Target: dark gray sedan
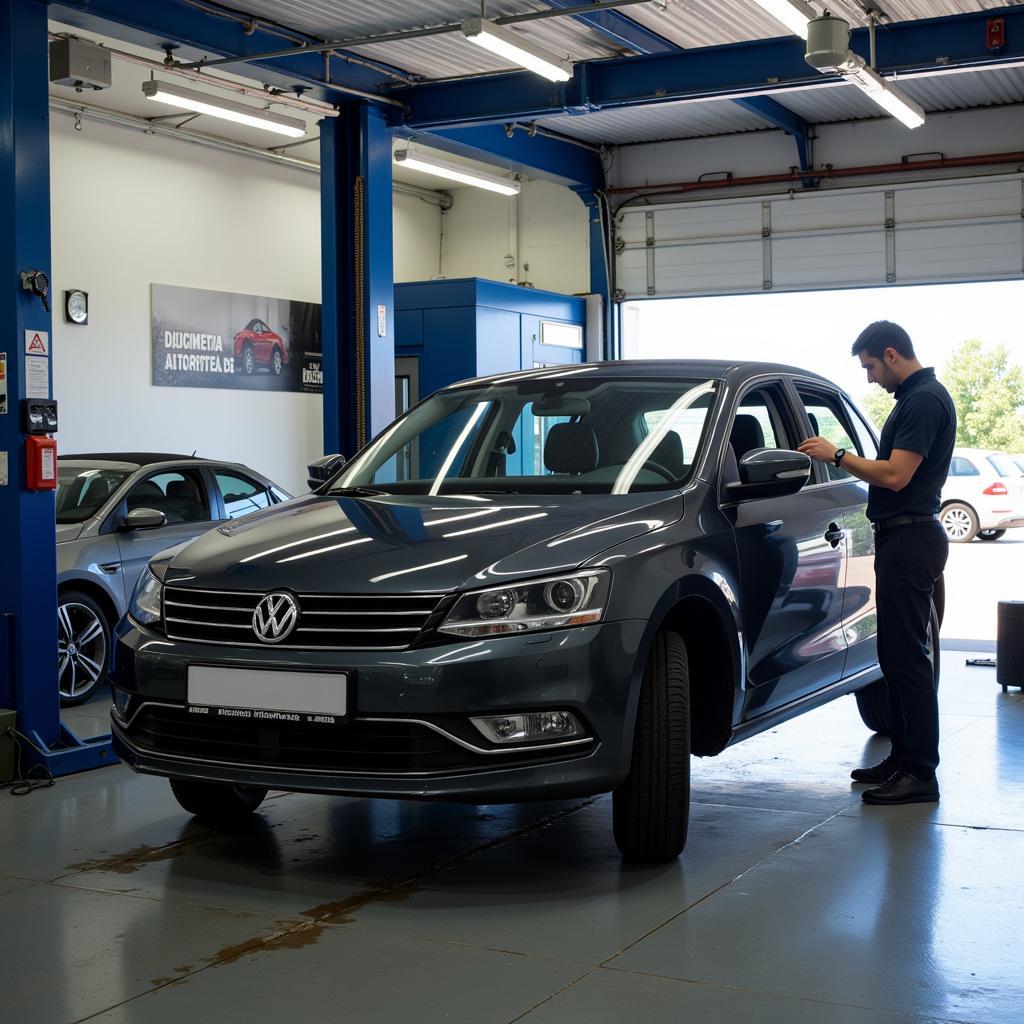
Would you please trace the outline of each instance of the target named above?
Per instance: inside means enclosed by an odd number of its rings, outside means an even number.
[[[840,467],[813,465],[795,448],[817,433],[870,459],[876,455],[874,434],[846,395],[820,376],[781,365],[694,361],[587,364],[506,374],[447,386],[398,419],[315,493],[227,525],[149,563],[116,634],[113,748],[133,769],[166,776],[184,809],[213,821],[255,810],[269,789],[486,803],[573,797],[612,791],[615,841],[628,859],[676,857],[687,838],[691,754],[706,755],[852,691],[869,726],[884,731],[888,706],[877,662],[872,533],[864,516],[867,488]]]
[[[145,565],[156,552],[193,538],[225,519],[234,519],[288,499],[290,495],[262,475],[242,465],[177,455],[146,453],[105,453],[61,456],[58,461],[58,486],[56,498],[58,589],[58,667],[61,702],[64,707],[88,701],[108,672],[112,628],[124,613],[127,601]]]

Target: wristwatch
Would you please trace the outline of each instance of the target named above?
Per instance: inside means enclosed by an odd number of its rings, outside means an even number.
[[[836,467],[840,467],[840,463],[843,458],[847,453],[847,449],[843,448],[839,448],[836,452],[833,460]]]

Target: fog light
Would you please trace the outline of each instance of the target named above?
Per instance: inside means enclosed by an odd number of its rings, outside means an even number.
[[[490,741],[501,744],[544,740],[585,738],[585,732],[580,722],[570,711],[547,711],[541,712],[471,718],[471,722]]]
[[[113,691],[113,703],[116,710],[121,717],[126,717],[127,711],[131,700],[131,696],[128,692],[115,689]]]

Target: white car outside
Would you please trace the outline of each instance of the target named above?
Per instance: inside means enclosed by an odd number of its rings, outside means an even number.
[[[940,520],[951,542],[966,543],[977,537],[983,540],[998,540],[1009,528],[1024,527],[1024,472],[1006,453],[984,449],[958,448],[954,450],[948,477],[941,493]]]

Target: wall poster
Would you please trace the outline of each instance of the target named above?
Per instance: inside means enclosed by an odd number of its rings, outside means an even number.
[[[158,284],[152,284],[152,384],[160,386],[322,393],[321,308],[319,304]]]

